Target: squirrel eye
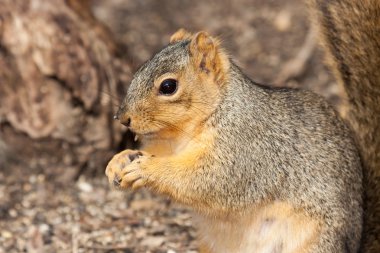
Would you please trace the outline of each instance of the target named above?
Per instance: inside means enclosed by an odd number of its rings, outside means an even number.
[[[160,85],[159,89],[159,93],[163,95],[171,95],[175,93],[177,89],[177,81],[174,79],[165,79]]]

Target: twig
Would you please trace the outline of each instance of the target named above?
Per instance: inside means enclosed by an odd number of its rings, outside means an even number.
[[[286,81],[296,78],[300,76],[305,72],[308,61],[310,60],[312,56],[316,46],[316,33],[315,28],[311,27],[306,37],[305,41],[297,55],[292,59],[286,62],[282,70],[277,77],[274,82],[277,85],[283,86]]]
[[[90,250],[100,250],[104,251],[117,250],[121,250],[125,252],[123,253],[133,253],[132,249],[130,247],[124,246],[92,246],[85,246],[85,245],[80,247]]]
[[[79,232],[80,228],[79,230],[79,226],[80,225],[76,224],[72,227],[72,253],[78,253],[79,251]]]

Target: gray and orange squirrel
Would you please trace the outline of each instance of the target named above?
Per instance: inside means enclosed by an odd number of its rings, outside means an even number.
[[[346,117],[353,132],[323,98],[309,91],[262,86],[252,81],[237,67],[216,39],[205,32],[193,34],[181,29],[171,36],[170,43],[136,72],[117,115],[118,119],[140,137],[142,142],[142,150],[126,150],[114,156],[106,168],[106,173],[111,183],[121,189],[137,189],[143,186],[169,197],[194,209],[199,230],[200,253],[243,253],[247,252],[298,253],[371,253],[380,252],[379,232],[380,226],[379,190],[380,154],[380,0],[310,0],[310,5],[323,43],[338,81],[345,87],[348,103]]]

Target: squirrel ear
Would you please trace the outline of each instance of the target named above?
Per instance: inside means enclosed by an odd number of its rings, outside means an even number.
[[[170,43],[174,43],[182,40],[189,39],[192,35],[191,33],[182,28],[181,28],[175,32],[170,38]]]
[[[207,33],[202,31],[193,36],[190,45],[190,53],[193,60],[194,64],[207,74],[212,72],[217,80],[223,79],[227,71],[229,64],[228,56],[227,55],[222,48],[219,47],[220,41],[212,37]]]
[[[210,68],[213,64],[216,54],[216,46],[214,43],[213,39],[207,32],[201,31],[196,34],[192,39],[190,45],[190,49],[191,55],[194,59],[195,60],[195,64],[199,66],[201,69],[207,73],[211,70]]]
[[[194,35],[191,42],[190,48],[193,53],[197,52],[206,53],[212,51],[214,51],[216,44],[215,46],[214,40],[207,32],[201,31]]]

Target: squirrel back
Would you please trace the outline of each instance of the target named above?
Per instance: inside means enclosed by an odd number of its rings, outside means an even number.
[[[361,156],[364,174],[363,183],[365,190],[365,201],[364,222],[362,242],[362,252],[380,253],[380,0],[341,0],[337,1],[321,0],[310,0],[311,8],[315,13],[315,22],[320,30],[322,42],[327,53],[328,60],[340,85],[343,85],[347,99],[345,117],[355,133]]]

